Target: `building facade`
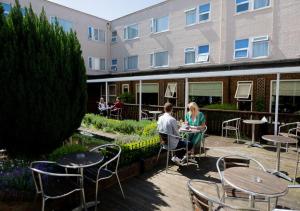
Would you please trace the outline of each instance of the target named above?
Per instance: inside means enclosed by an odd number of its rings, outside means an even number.
[[[300,71],[300,12],[300,0],[290,0],[286,1],[272,0],[169,0],[122,17],[112,21],[108,21],[43,0],[20,0],[21,6],[28,6],[31,1],[33,9],[38,13],[44,7],[50,22],[56,17],[59,23],[67,30],[71,28],[76,31],[81,44],[86,65],[87,73],[90,79],[105,78],[119,78],[127,76],[133,76],[161,74],[186,73],[216,71],[225,72],[233,69],[246,70],[253,70],[261,68],[270,68],[298,66]],[[142,83],[142,104],[163,105],[167,100],[178,106],[184,106],[186,101],[184,94],[188,88],[189,101],[195,101],[201,106],[219,103],[236,103],[240,109],[253,110],[274,111],[275,81],[276,75],[246,75],[242,76],[226,77],[193,78],[187,81],[183,79],[166,79],[148,80]],[[116,96],[127,93],[133,97],[132,103],[139,103],[139,81],[123,81],[121,82],[109,82],[107,89],[105,83],[89,84],[89,96],[92,106],[99,96],[106,97],[111,103]],[[300,74],[282,74],[280,89],[280,112],[295,112],[300,110]],[[1,0],[1,2],[8,4],[12,0]]]

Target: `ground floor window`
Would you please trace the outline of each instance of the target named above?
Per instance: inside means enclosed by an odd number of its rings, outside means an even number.
[[[112,85],[108,85],[108,101],[111,103],[115,102],[116,98],[116,85],[114,84]]]
[[[158,105],[159,103],[158,99],[159,97],[159,85],[155,83],[143,83],[142,86],[142,104],[151,105]],[[136,104],[139,104],[139,84],[137,84],[136,87]]]
[[[172,104],[174,106],[178,105],[177,104],[177,83],[168,83],[167,86],[165,93],[166,102],[168,102]]]
[[[282,113],[290,113],[299,112],[300,110],[300,80],[282,80],[280,81],[279,92],[279,112]],[[276,90],[276,81],[271,81],[271,97],[270,104],[271,104],[270,108],[271,112],[275,112],[275,108]]]
[[[239,110],[250,111],[252,111],[252,96],[253,96],[252,92],[253,82],[251,81],[238,81],[237,83],[237,87],[235,95],[235,97],[237,100],[237,106]]]
[[[197,103],[199,107],[202,107],[206,105],[222,103],[223,99],[222,97],[223,95],[223,83],[221,82],[190,82],[189,85],[189,101],[192,101]]]

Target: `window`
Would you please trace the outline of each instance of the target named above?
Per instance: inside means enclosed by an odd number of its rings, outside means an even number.
[[[133,39],[138,37],[139,35],[139,33],[138,24],[133,24],[135,25],[131,25],[124,28],[124,39],[127,40]]]
[[[111,66],[111,70],[113,71],[117,71],[117,59],[112,59]]]
[[[254,58],[263,57],[267,57],[269,54],[269,40],[268,36],[264,36],[260,37],[256,37],[252,39],[252,57]]]
[[[292,113],[299,112],[300,110],[300,80],[280,80],[279,87],[279,113]],[[276,90],[276,81],[271,81],[271,99],[270,112],[275,112],[275,108]]]
[[[122,84],[122,93],[129,93],[129,84]]]
[[[243,58],[247,58],[248,56],[248,51],[249,39],[242,39],[240,40],[236,40],[235,43],[235,47],[234,58],[236,59]]]
[[[195,62],[195,48],[186,48],[185,51],[185,64],[194,64]]]
[[[116,85],[114,84],[112,85],[108,85],[108,101],[110,102],[114,102],[116,98]]]
[[[92,27],[88,27],[88,39],[92,40],[97,41],[105,42],[106,37],[105,35],[105,31]]]
[[[186,24],[187,26],[190,25],[196,24],[196,8],[189,10],[185,12],[186,16]]]
[[[250,95],[252,87],[252,83],[250,82],[238,82],[238,85],[236,90],[235,97],[237,99],[248,99]]]
[[[254,0],[254,4],[253,7],[255,9],[253,10],[258,9],[270,6],[270,0]]]
[[[106,60],[102,58],[100,60],[100,70],[106,70]]]
[[[62,19],[55,17],[50,17],[50,20],[51,24],[56,24],[57,21],[58,25],[62,27],[65,32],[70,32],[73,27],[73,26],[72,22]]]
[[[209,45],[203,45],[198,47],[198,51],[197,62],[208,62],[209,60]]]
[[[142,104],[154,105],[158,105],[159,89],[159,85],[155,83],[143,83],[142,86]],[[136,102],[138,105],[139,101],[139,84],[136,84],[136,95],[137,93]]]
[[[168,59],[168,51],[164,51],[166,52],[157,52],[150,55],[150,61],[151,67],[167,67],[169,62]]]
[[[138,69],[138,56],[132,56],[124,58],[124,70],[134,70]]]
[[[117,31],[113,31],[112,34],[111,42],[114,43],[118,42],[117,41]]]
[[[169,17],[167,16],[165,16],[160,18],[154,19],[152,19],[151,22],[151,31],[152,33],[156,33],[160,32],[167,31],[169,27]]]
[[[165,97],[168,98],[176,98],[177,87],[177,83],[168,83],[165,93]]]
[[[210,3],[205,4],[201,5],[199,7],[199,22],[205,21],[209,20],[210,16]]]
[[[100,66],[101,66],[100,64],[102,59],[97,58],[93,57],[89,57],[88,60],[89,60],[88,64],[89,62],[89,69],[92,70],[100,70]],[[104,70],[105,68],[105,59],[104,61]]]
[[[189,101],[193,101],[197,103],[200,107],[211,104],[222,103],[223,89],[223,83],[221,82],[194,82],[196,83],[190,82],[189,85]]]
[[[244,12],[249,10],[249,0],[236,0],[236,13],[239,13]]]

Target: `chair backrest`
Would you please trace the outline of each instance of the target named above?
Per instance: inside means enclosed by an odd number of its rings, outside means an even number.
[[[193,210],[198,211],[207,211],[228,210],[235,210],[254,211],[258,211],[258,209],[252,208],[247,208],[237,207],[230,205],[228,205],[222,202],[220,196],[220,192],[219,188],[217,184],[213,182],[202,180],[200,180],[192,179],[188,181],[188,188],[190,196],[191,201],[193,206]],[[198,186],[202,186],[205,191],[201,191],[195,187],[197,182]],[[208,193],[207,186],[207,185],[213,188],[213,192]]]
[[[288,132],[289,129],[293,128],[297,128],[299,127],[300,129],[300,122],[289,122],[291,123],[287,123],[279,126],[278,131],[278,133],[283,132]]]
[[[148,114],[147,113],[142,111],[141,113],[142,117],[141,115],[142,120],[148,120]]]
[[[228,168],[235,167],[250,167],[250,164],[251,162],[255,164],[258,168],[264,170],[262,171],[266,171],[266,170],[262,164],[256,160],[252,158],[246,156],[238,155],[226,155],[228,156],[223,156],[218,159],[216,163],[216,166],[221,180],[222,184],[224,184],[223,173],[221,172]]]
[[[56,186],[53,184],[56,180],[54,179],[65,177],[82,177],[82,175],[78,174],[76,174],[60,173],[65,170],[54,162],[50,161],[35,161],[30,164],[29,170],[30,168],[32,172],[33,179],[37,193],[42,193],[42,195],[47,195],[49,196],[46,189],[44,188],[48,185],[45,183],[51,183],[52,186]],[[62,197],[69,194],[69,193],[74,191],[75,190],[66,189],[63,193],[63,190],[58,196],[58,192],[56,196],[51,195],[52,198],[58,197]]]
[[[120,158],[121,152],[122,151],[120,146],[116,144],[105,144],[96,147],[90,150],[92,152],[97,152],[102,153],[100,154],[104,156],[104,160],[103,163],[99,166],[98,173],[98,175],[102,168],[108,169],[114,173],[116,173],[117,172]]]
[[[224,120],[222,124],[230,125],[235,127],[235,128],[239,129],[241,120],[241,118],[233,118],[235,119],[230,119],[225,121]]]

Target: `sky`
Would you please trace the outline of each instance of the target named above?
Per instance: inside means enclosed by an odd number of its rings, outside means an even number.
[[[74,9],[90,14],[94,15],[101,18],[108,20],[112,20],[128,14],[164,1],[165,0],[48,0],[68,7]]]

